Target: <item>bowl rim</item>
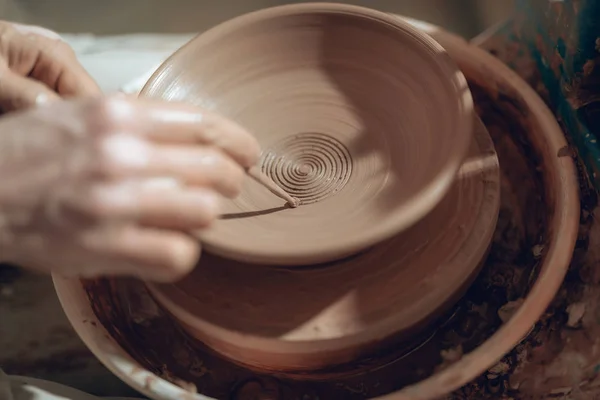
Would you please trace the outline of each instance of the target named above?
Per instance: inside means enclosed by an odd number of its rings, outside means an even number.
[[[395,15],[435,36],[462,65],[463,69],[493,71],[502,83],[519,94],[531,108],[531,117],[538,121],[538,141],[545,141],[544,160],[554,167],[544,174],[551,174],[555,183],[554,214],[548,229],[554,234],[548,244],[548,251],[541,263],[540,274],[521,306],[509,321],[478,347],[447,368],[404,389],[376,398],[380,400],[419,400],[439,398],[464,385],[492,366],[525,337],[553,299],[563,281],[571,259],[579,227],[579,188],[574,161],[569,157],[556,157],[557,152],[568,143],[551,112],[533,89],[512,70],[484,50],[468,44],[464,39],[428,23]],[[91,351],[107,368],[126,383],[150,398],[157,400],[189,399],[202,400],[213,400],[201,394],[193,395],[141,367],[108,333],[92,311],[89,301],[80,281],[74,278],[63,278],[53,274],[53,279],[57,294],[64,311],[76,332]],[[147,385],[147,379],[153,379],[155,384]],[[83,323],[87,320],[96,324]]]
[[[318,13],[351,15],[372,20],[386,25],[396,30],[412,43],[447,80],[454,94],[453,101],[459,111],[454,125],[450,134],[454,136],[453,146],[447,150],[448,157],[430,181],[415,192],[411,194],[390,213],[386,220],[336,243],[311,243],[310,248],[303,247],[273,248],[266,249],[247,246],[231,245],[225,237],[212,238],[204,238],[201,232],[198,234],[205,248],[213,253],[244,262],[293,266],[328,262],[343,256],[347,256],[389,238],[409,228],[435,208],[448,192],[466,155],[473,136],[473,119],[475,114],[473,100],[466,79],[454,60],[449,56],[444,48],[429,35],[406,22],[387,13],[358,6],[334,3],[304,3],[272,7],[245,14],[224,22],[200,34],[185,44],[164,61],[155,71],[138,94],[143,97],[151,94],[153,89],[168,75],[172,63],[187,52],[244,27],[277,17]]]

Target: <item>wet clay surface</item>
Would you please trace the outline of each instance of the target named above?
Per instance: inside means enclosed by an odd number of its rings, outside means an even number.
[[[462,73],[439,46],[400,20],[383,13],[349,6],[318,4],[275,8],[230,21],[199,36],[168,60],[142,91],[143,96],[192,102],[223,114],[250,130],[260,142],[264,152],[257,168],[302,204],[296,208],[288,207],[254,180],[248,179],[241,195],[225,205],[223,218],[211,228],[199,234],[205,248],[212,253],[243,262],[295,266],[327,262],[348,256],[391,237],[412,225],[435,207],[450,187],[451,179],[467,152],[471,137],[473,109]]]
[[[168,316],[161,311],[140,282],[121,280],[98,280],[85,283],[96,315],[118,343],[145,367],[171,381],[175,377],[186,382],[193,382],[200,393],[219,398],[246,399],[257,398],[256,392],[268,393],[273,399],[319,399],[329,398],[362,399],[395,391],[406,385],[423,379],[433,372],[449,365],[479,345],[511,316],[535,279],[537,266],[543,253],[546,228],[544,194],[535,152],[522,140],[526,136],[520,123],[520,110],[508,99],[492,101],[483,89],[472,86],[478,105],[478,110],[494,141],[501,167],[501,210],[491,249],[481,272],[466,294],[455,307],[437,321],[435,327],[381,354],[373,354],[355,362],[326,370],[295,374],[271,373],[270,377],[229,363],[184,334]],[[504,391],[505,370],[498,370],[495,376],[488,374],[475,384],[455,394],[453,398],[493,398]],[[230,307],[241,306],[232,300]]]
[[[390,240],[340,261],[303,268],[273,268],[249,265],[208,254],[203,255],[198,266],[187,278],[177,284],[149,286],[157,301],[182,322],[190,334],[233,360],[262,369],[293,370],[313,370],[350,361],[381,346],[394,335],[395,341],[412,336],[435,317],[452,306],[475,276],[487,251],[495,228],[500,198],[499,167],[493,145],[483,124],[477,119],[475,138],[455,184],[448,194],[434,210],[414,226]]]

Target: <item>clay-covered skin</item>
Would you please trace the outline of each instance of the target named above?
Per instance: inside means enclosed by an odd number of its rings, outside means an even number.
[[[253,136],[237,125],[217,115],[186,104],[116,98],[52,102],[25,111],[9,113],[0,119],[0,259],[14,264],[69,276],[126,275],[163,282],[181,278],[196,264],[201,244],[186,232],[208,226],[220,215],[220,204],[223,198],[237,196],[246,177],[245,170],[256,163],[260,150]]]
[[[239,261],[275,265],[304,265],[335,260],[352,254],[406,229],[427,214],[446,193],[467,150],[472,131],[472,101],[464,77],[439,45],[403,22],[379,12],[356,7],[326,4],[312,4],[275,8],[244,16],[217,27],[199,36],[170,58],[148,82],[141,95],[170,100],[184,100],[217,111],[241,124],[255,134],[263,150],[258,168],[302,205],[294,208],[288,206],[254,180],[246,180],[240,197],[225,204],[224,217],[209,229],[198,234],[205,248],[216,254]]]
[[[451,306],[474,277],[490,243],[498,215],[500,192],[498,160],[485,126],[477,119],[476,138],[473,142],[468,157],[459,171],[458,180],[440,204],[422,220],[404,233],[352,257],[329,264],[297,269],[258,268],[209,254],[204,255],[198,267],[184,280],[173,285],[150,286],[151,291],[159,302],[177,318],[188,332],[212,348],[239,362],[267,369],[317,369],[349,361],[381,344],[381,340],[394,336],[398,339],[414,334],[442,311]]]

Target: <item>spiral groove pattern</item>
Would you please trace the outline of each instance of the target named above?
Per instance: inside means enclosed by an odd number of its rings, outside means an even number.
[[[300,200],[302,204],[309,204],[317,202],[334,195],[345,187],[352,174],[352,158],[346,147],[339,141],[328,135],[317,133],[303,133],[293,136],[284,138],[266,151],[261,161],[261,170],[272,179],[287,192]]]

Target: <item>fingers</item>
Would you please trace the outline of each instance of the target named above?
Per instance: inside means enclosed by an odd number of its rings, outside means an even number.
[[[8,70],[3,70],[0,74],[0,109],[6,112],[18,110],[31,107],[45,102],[57,99],[58,95],[49,88],[43,84],[34,80],[17,75]]]
[[[30,73],[31,77],[44,83],[55,91],[62,97],[90,97],[100,95],[102,92],[97,84],[80,63],[71,49],[65,42],[40,36],[36,40],[38,47],[38,57],[37,62]]]
[[[107,114],[119,119],[123,123],[128,123],[140,133],[149,139],[156,142],[187,144],[202,144],[216,147],[227,154],[238,163],[244,167],[249,167],[255,164],[259,158],[260,148],[255,138],[239,125],[217,114],[187,104],[158,102],[154,100],[140,99],[134,102],[121,98],[115,98],[108,103]]]
[[[61,96],[66,98],[75,97],[91,97],[101,95],[102,91],[98,85],[79,62],[74,57],[71,64],[61,66],[62,73],[59,73],[57,78],[53,81],[49,77],[47,80],[55,89]],[[42,73],[40,80],[45,81]]]
[[[145,280],[160,282],[170,282],[181,278],[191,271],[198,261],[200,254],[200,246],[197,240],[185,234],[171,231],[130,226],[123,226],[110,229],[96,231],[83,237],[81,243],[85,249],[99,255],[95,268],[88,270],[88,274],[117,275],[133,275]]]
[[[73,211],[90,217],[97,221],[116,223],[135,223],[141,226],[152,226],[160,228],[188,231],[207,227],[220,216],[220,196],[210,189],[202,188],[187,188],[175,185],[159,185],[147,180],[146,184],[139,182],[132,182],[98,185],[79,190],[62,205],[67,208],[66,215],[73,215]]]
[[[52,271],[68,277],[91,278],[103,276],[129,276],[155,282],[171,282],[182,278],[194,268],[200,256],[201,247],[197,240],[183,233],[124,225],[106,226],[101,229],[96,229],[75,237],[67,236],[55,237],[44,243],[44,248],[54,256],[41,258],[30,252],[19,259],[20,264],[41,271]]]
[[[203,146],[190,146],[162,144],[145,144],[138,138],[131,136],[116,135],[106,138],[103,145],[104,151],[103,161],[96,165],[103,170],[98,173],[112,178],[119,177],[173,177],[178,181],[185,184],[212,188],[223,196],[232,198],[240,193],[245,174],[243,168],[224,153],[215,148]],[[140,140],[139,144],[134,142]]]
[[[6,63],[15,74],[25,77],[29,77],[42,83],[62,97],[86,96],[96,96],[101,94],[101,90],[79,62],[69,45],[53,32],[38,27],[14,24],[4,24],[0,33],[5,40],[6,44],[2,49]]]
[[[132,216],[139,225],[181,230],[188,231],[207,227],[217,219],[220,213],[220,199],[213,191],[195,188],[190,190],[178,191],[162,191],[161,193],[148,191],[142,192],[135,202],[116,204],[111,211],[114,215],[119,215],[127,217]]]

